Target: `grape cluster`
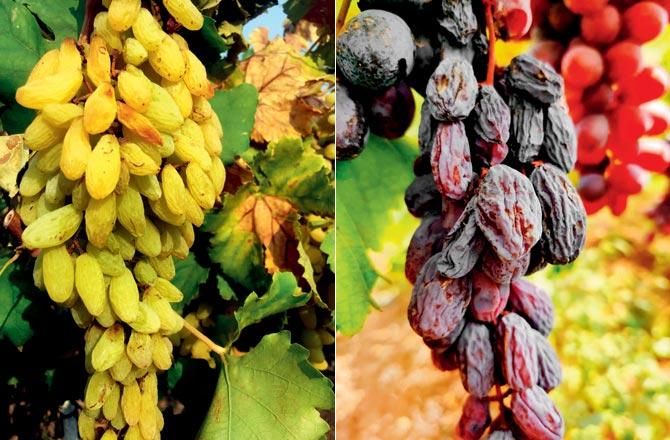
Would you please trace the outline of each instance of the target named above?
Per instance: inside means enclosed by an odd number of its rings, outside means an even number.
[[[537,2],[536,16],[545,19],[538,22],[539,41],[532,50],[535,55],[559,69],[565,79],[567,100],[578,137],[578,168],[580,172],[579,192],[589,213],[594,213],[606,206],[616,215],[621,214],[626,206],[628,197],[640,192],[648,180],[648,172],[664,172],[670,163],[670,146],[663,140],[643,137],[660,135],[670,127],[670,111],[665,104],[655,100],[670,90],[670,78],[665,70],[658,66],[647,66],[643,63],[641,45],[657,37],[668,24],[667,2],[614,0],[567,1]]]
[[[564,100],[563,79],[552,67],[526,54],[515,58],[507,68],[495,71],[492,57],[496,22],[500,36],[521,37],[530,27],[529,2],[447,1],[438,3],[370,0],[361,5],[365,10],[350,22],[338,44],[338,65],[350,86],[339,90],[338,103],[348,111],[337,114],[348,131],[342,142],[363,139],[367,131],[360,129],[368,116],[351,97],[353,87],[382,88],[403,80],[424,96],[419,131],[420,154],[414,165],[415,179],[406,192],[405,200],[410,213],[422,219],[407,252],[405,273],[414,286],[408,312],[409,324],[431,349],[436,367],[445,370],[459,369],[464,387],[470,393],[457,430],[464,439],[480,439],[489,428],[489,438],[561,439],[564,431],[562,417],[546,393],[560,383],[561,370],[557,355],[546,339],[553,325],[553,307],[547,293],[520,277],[551,264],[565,264],[575,260],[585,244],[586,213],[578,194],[565,174],[574,167],[577,152],[576,136]],[[499,415],[492,423],[490,402],[499,402]],[[414,59],[405,48],[406,40],[415,37]]]
[[[85,329],[86,368],[90,375],[86,388],[83,411],[79,417],[79,429],[82,439],[158,439],[164,424],[158,406],[157,372],[171,368],[173,345],[185,322],[170,306],[184,296],[170,281],[175,275],[174,258],[185,259],[194,240],[194,227],[203,224],[205,211],[214,206],[225,183],[225,167],[220,159],[222,128],[208,101],[214,90],[201,63],[181,36],[164,32],[158,19],[137,0],[112,0],[104,3],[108,9],[95,16],[91,41],[78,46],[73,39],[65,39],[59,48],[45,53],[15,96],[18,103],[38,113],[25,132],[24,142],[34,153],[19,184],[21,198],[17,210],[26,226],[21,238],[26,248],[40,250],[34,269],[34,284],[47,292],[51,300],[69,309],[76,324]],[[163,5],[180,25],[191,30],[201,28],[204,17],[189,0],[164,0]]]

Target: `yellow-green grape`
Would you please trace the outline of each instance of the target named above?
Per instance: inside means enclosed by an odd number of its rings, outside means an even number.
[[[176,274],[176,271],[173,258],[170,256],[165,257],[159,257],[149,258],[149,262],[152,267],[157,275],[162,278],[166,281],[173,279]],[[165,298],[172,302],[180,302],[176,301]],[[156,281],[155,277],[152,284]]]
[[[168,370],[172,364],[172,344],[169,339],[158,334],[151,335],[152,341],[152,360],[155,367],[161,370]]]
[[[114,380],[118,382],[122,382],[131,372],[133,365],[125,350],[120,359],[112,366],[110,370],[110,374]]]
[[[109,5],[108,12],[108,25],[114,30],[118,32],[123,32],[129,29],[135,21],[141,7],[141,0],[112,0]]]
[[[117,440],[117,434],[111,429],[107,429],[103,434],[101,438],[101,440]],[[105,418],[109,419],[111,418],[107,417]]]
[[[139,284],[146,285],[151,285],[156,279],[158,275],[153,267],[150,262],[145,259],[140,259],[135,265],[133,272],[135,278]]]
[[[59,303],[63,303],[74,295],[74,279],[75,267],[73,261],[64,245],[61,245],[56,247],[44,249],[42,260],[42,274],[45,286],[50,298],[55,302]]]
[[[79,434],[82,440],[96,440],[95,424],[95,420],[83,413],[80,413],[78,417],[78,426]]]
[[[124,342],[125,336],[123,328],[120,324],[115,324],[107,329],[98,341],[92,353],[92,366],[97,371],[103,371],[111,368],[114,364],[120,360],[126,347]]]
[[[117,220],[117,210],[116,195],[113,193],[100,200],[91,198],[85,212],[85,218],[86,234],[89,241],[98,248],[104,248]]]
[[[146,49],[137,39],[133,38],[127,38],[124,42],[123,53],[123,57],[125,62],[130,65],[138,66],[145,62],[148,58],[148,53]]]
[[[151,335],[144,333],[140,333],[136,331],[132,331],[127,345],[126,352],[130,361],[140,369],[148,368],[151,364],[152,360],[152,340]]]
[[[115,383],[107,371],[102,372],[96,372],[91,376],[90,376],[86,387],[85,396],[85,407],[90,410],[101,409],[105,401],[110,394]]]
[[[142,436],[148,439],[153,439],[157,432],[155,413],[155,403],[152,397],[152,394],[148,392],[142,392],[140,400],[140,408],[139,415],[140,413],[139,425]]]
[[[154,290],[163,298],[169,302],[179,302],[183,300],[183,293],[175,286],[169,281],[159,276],[154,282],[152,286],[152,290]]]
[[[114,382],[112,389],[110,393],[104,403],[102,408],[102,412],[104,416],[107,420],[111,420],[115,418],[119,407],[120,402],[121,388],[118,383]]]
[[[78,300],[70,310],[73,319],[76,325],[81,328],[84,329],[88,328],[93,322],[94,318],[88,311],[82,301]]]
[[[140,300],[138,311],[138,315],[137,319],[129,324],[134,331],[149,334],[159,331],[161,323],[160,319],[156,312],[144,302]]]
[[[118,227],[114,233],[118,243],[119,247],[119,252],[122,257],[124,261],[129,261],[133,259],[135,254],[135,248],[134,239],[131,234],[121,227]]]
[[[100,315],[103,311],[107,295],[103,273],[96,259],[90,255],[83,254],[77,257],[75,267],[75,285],[80,298],[91,315],[96,316]]]
[[[298,311],[299,316],[303,324],[307,329],[314,330],[317,328],[317,318],[315,310],[313,306],[304,306],[306,307],[301,307]]]
[[[89,327],[84,336],[85,344],[84,348],[85,358],[85,366],[88,373],[92,373],[95,371],[92,365],[92,352],[99,339],[100,339],[105,330],[105,329],[97,325],[92,325],[94,326]]]
[[[135,379],[129,384],[124,386],[122,391],[121,406],[125,419],[128,425],[133,426],[138,424],[140,418],[141,396],[142,396],[139,385]]]
[[[331,345],[335,343],[335,339],[334,335],[330,332],[324,329],[319,329],[318,332],[320,338],[323,345]]]
[[[156,257],[160,255],[161,248],[160,233],[157,227],[148,219],[146,221],[146,226],[144,234],[135,239],[135,246],[138,251],[149,257]]]
[[[63,244],[72,237],[77,230],[83,218],[83,214],[70,204],[50,212],[38,218],[25,229],[22,236],[23,244],[29,249],[53,247]]]
[[[123,429],[127,424],[125,420],[121,406],[120,400],[119,400],[115,416],[110,422],[112,426],[113,427],[119,431]]]
[[[120,319],[127,323],[132,322],[136,320],[139,312],[139,291],[132,272],[125,267],[123,271],[119,276],[114,277],[110,280],[109,291],[109,300],[113,310]]]
[[[118,251],[121,252],[121,243],[118,235],[112,233],[108,238],[107,244],[109,248],[105,249],[101,249],[89,243],[86,248],[86,252],[91,255],[97,260],[104,275],[112,277],[116,277],[122,274],[126,268],[124,260],[121,254],[112,252],[111,249],[110,242],[114,244],[118,247]]]

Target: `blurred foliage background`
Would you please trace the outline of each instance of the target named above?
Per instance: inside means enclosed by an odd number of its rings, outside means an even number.
[[[454,430],[465,396],[458,372],[439,372],[432,366],[429,350],[407,325],[406,308],[412,290],[403,273],[404,253],[418,221],[407,213],[401,197],[411,178],[412,161],[416,155],[417,120],[402,140],[392,142],[372,136],[367,148],[357,160],[337,164],[338,259],[337,320],[338,324],[336,386],[338,436],[349,439],[434,439],[455,438]],[[589,218],[587,246],[578,260],[571,265],[547,269],[530,277],[551,294],[556,310],[556,325],[550,338],[562,361],[564,380],[550,395],[565,416],[567,440],[632,439],[652,440],[670,438],[670,237],[662,234],[648,215],[669,190],[668,177],[660,175],[653,177],[643,193],[631,199],[626,213],[616,218],[606,209]],[[670,66],[670,30],[644,48],[647,62]],[[498,64],[503,65],[530,46],[530,42],[500,43],[497,49]],[[356,259],[355,267],[342,261],[346,253],[347,260]],[[347,18],[358,13],[354,3]],[[415,95],[419,109],[421,96]]]

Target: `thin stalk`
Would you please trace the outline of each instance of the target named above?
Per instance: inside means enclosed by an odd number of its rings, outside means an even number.
[[[488,61],[486,81],[486,85],[493,85],[495,69],[495,44],[496,40],[495,31],[495,27],[493,17],[493,4],[485,0],[484,2],[486,23],[488,36]]]
[[[220,346],[214,342],[209,338],[185,320],[183,322],[184,328],[206,344],[212,351],[216,353],[220,356],[223,357],[227,352],[226,348]]]
[[[336,35],[338,35],[344,26],[349,9],[350,8],[351,0],[343,0],[340,10],[337,17],[336,26]]]

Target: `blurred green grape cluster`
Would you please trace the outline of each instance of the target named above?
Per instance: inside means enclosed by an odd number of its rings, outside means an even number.
[[[556,310],[556,324],[551,341],[557,349],[563,366],[563,383],[551,394],[566,418],[566,438],[578,440],[615,439],[657,439],[670,438],[670,279],[670,238],[662,236],[653,236],[653,224],[639,219],[644,206],[631,210],[636,219],[635,223],[627,216],[617,221],[610,216],[596,216],[589,219],[593,230],[605,231],[602,236],[595,237],[576,263],[563,269],[549,269],[531,277],[551,293]]]

